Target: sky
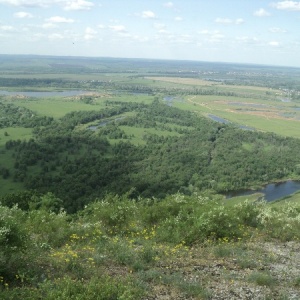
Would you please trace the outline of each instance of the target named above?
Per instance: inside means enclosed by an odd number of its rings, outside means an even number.
[[[164,0],[10,0],[0,0],[0,54],[30,54],[64,56],[80,56],[167,59],[259,64],[300,67],[300,1],[244,0]]]

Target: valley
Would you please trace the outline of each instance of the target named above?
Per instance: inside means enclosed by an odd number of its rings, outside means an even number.
[[[300,273],[295,267],[299,245],[300,179],[300,70],[296,68],[183,61],[131,59],[34,56],[0,56],[0,242],[0,299],[95,299],[130,299],[219,299],[225,295],[226,299],[293,299],[300,297],[299,285]],[[271,189],[278,196],[281,188],[290,191],[268,201],[267,194]]]

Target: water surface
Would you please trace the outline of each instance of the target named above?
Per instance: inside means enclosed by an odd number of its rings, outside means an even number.
[[[248,190],[233,192],[227,194],[226,198],[229,198],[237,196],[242,196],[251,195],[257,193],[261,193],[265,195],[263,196],[266,201],[274,201],[287,196],[291,195],[296,192],[300,190],[300,181],[298,181],[288,180],[288,181],[277,183],[271,183],[265,186],[264,188],[256,190]]]

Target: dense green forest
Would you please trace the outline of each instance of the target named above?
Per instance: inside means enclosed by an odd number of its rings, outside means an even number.
[[[33,126],[34,137],[27,141],[15,140],[8,140],[3,151],[14,161],[12,170],[2,165],[1,172],[4,179],[22,183],[25,189],[42,193],[51,192],[64,201],[64,208],[69,212],[75,212],[92,200],[108,193],[122,194],[132,190],[132,196],[153,197],[162,198],[169,194],[179,192],[189,195],[196,191],[212,190],[219,193],[243,189],[273,181],[299,176],[300,155],[298,150],[300,146],[300,140],[282,137],[269,133],[263,133],[240,129],[236,126],[216,123],[196,114],[171,107],[156,100],[150,105],[133,103],[115,102],[106,102],[107,108],[98,111],[80,112],[72,112],[57,120],[50,118],[27,118],[28,110],[16,110],[23,116],[17,119],[18,125]],[[153,132],[143,135],[143,144],[137,145],[131,142],[134,137],[133,133],[128,133],[128,128],[152,128]],[[11,105],[2,104],[6,119],[3,119],[3,125],[9,123],[16,109]],[[89,128],[90,124],[100,123],[106,120],[107,124],[98,126],[93,130]],[[3,199],[4,203],[16,203],[18,196],[14,202],[9,197]]]

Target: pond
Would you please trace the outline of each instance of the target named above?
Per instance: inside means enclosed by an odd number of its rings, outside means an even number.
[[[261,193],[265,195],[263,196],[266,201],[274,201],[279,199],[290,195],[298,191],[300,191],[300,181],[298,181],[288,180],[288,181],[277,183],[271,183],[267,185],[263,188],[258,190],[249,190],[233,192],[227,194],[226,197],[228,199],[232,197],[238,196],[242,196],[251,195],[257,193]]]
[[[0,95],[9,96],[19,96],[21,95],[27,97],[41,98],[50,97],[69,97],[74,96],[83,95],[88,93],[88,91],[77,90],[59,91],[50,91],[46,92],[38,91],[33,92],[25,91],[13,92],[0,90]]]

